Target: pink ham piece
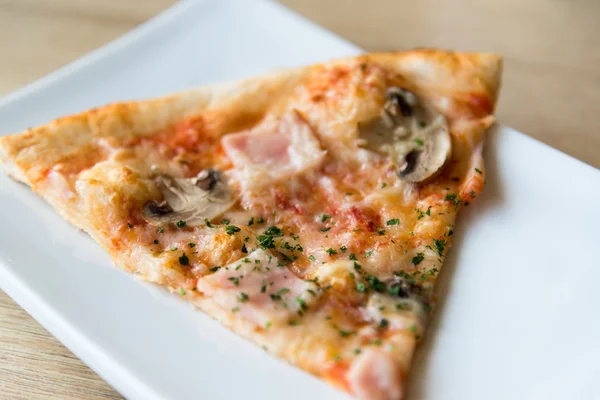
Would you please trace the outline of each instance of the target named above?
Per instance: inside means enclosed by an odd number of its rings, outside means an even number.
[[[400,400],[403,395],[403,390],[398,367],[390,355],[381,350],[375,349],[368,349],[355,359],[350,368],[347,377],[352,392],[357,399],[366,400]]]
[[[254,130],[226,135],[222,140],[222,144],[225,151],[235,168],[235,176],[247,189],[267,185],[275,181],[281,181],[315,168],[320,165],[325,155],[325,151],[321,150],[319,142],[309,125],[299,112],[295,111],[286,114],[275,124],[263,124]]]
[[[314,303],[320,295],[318,287],[314,283],[305,281],[297,277],[284,266],[278,266],[278,259],[264,250],[257,249],[246,257],[218,270],[218,271],[199,280],[197,284],[197,290],[206,296],[210,296],[213,302],[244,319],[254,322],[257,326],[264,327],[270,323],[285,322],[295,318]]]

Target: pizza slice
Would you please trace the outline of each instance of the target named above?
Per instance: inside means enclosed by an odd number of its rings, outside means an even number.
[[[276,355],[328,381],[360,399],[402,399],[406,380],[416,343],[422,338],[432,305],[432,291],[452,239],[456,215],[461,208],[473,202],[483,188],[485,176],[482,154],[485,132],[492,123],[501,72],[501,57],[490,54],[465,54],[434,50],[416,50],[407,52],[369,54],[276,73],[247,80],[197,89],[156,100],[115,104],[57,120],[44,126],[0,139],[0,159],[8,175],[30,186],[71,223],[90,234],[113,258],[116,265],[162,285],[233,330]]]

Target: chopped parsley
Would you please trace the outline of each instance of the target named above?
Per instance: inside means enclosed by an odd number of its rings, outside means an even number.
[[[360,281],[356,283],[356,290],[359,292],[364,292],[366,291],[366,287],[364,283]]]
[[[195,246],[195,244],[193,243],[188,243],[188,245],[190,248],[194,248]]]
[[[222,224],[227,225],[229,225],[230,221],[231,220],[225,219],[223,219],[222,222]]]
[[[413,257],[411,261],[414,266],[416,266],[418,265],[423,261],[424,257],[424,253],[417,253],[417,255]]]
[[[312,295],[314,297],[316,297],[316,292],[310,289],[306,289],[306,291]]]
[[[183,289],[185,288],[180,288],[180,295],[182,296],[186,294],[185,290]]]
[[[330,230],[332,228],[330,227],[322,227],[324,228],[320,228],[321,233],[322,232],[326,232]]]
[[[233,225],[228,225],[226,226],[225,227],[226,231],[228,235],[232,235],[238,232],[242,230],[238,227]]]
[[[451,201],[454,205],[454,210],[456,211],[457,208],[459,203],[460,203],[460,199],[455,193],[451,193],[451,194],[446,195],[445,200],[447,201]]]
[[[425,215],[430,216],[430,211],[431,207],[427,207],[429,208],[424,212],[419,209],[420,208],[415,208],[415,212],[416,212],[419,214],[417,218],[417,220],[418,220],[422,219]]]
[[[164,233],[164,228],[162,227],[158,227],[157,231],[159,232],[157,233]]]
[[[248,251],[245,243],[244,243],[241,249],[241,252],[244,253],[248,253]]]
[[[426,126],[426,121],[422,120],[419,121],[419,126],[422,128]]]
[[[307,306],[305,301],[299,297],[296,297],[295,301],[300,307],[303,311],[307,310]]]
[[[270,236],[278,237],[283,236],[283,230],[275,226],[270,226],[265,232],[264,234]]]
[[[329,219],[333,218],[329,215],[325,214],[323,214],[321,218],[321,222],[324,223]]]
[[[384,318],[385,319],[381,319],[379,323],[379,327],[382,328],[387,328],[389,326],[389,322],[388,320]]]
[[[340,251],[343,253],[345,253],[347,251],[347,247],[344,245],[340,247]]]
[[[349,258],[351,260],[352,260],[356,261],[357,259],[355,254],[354,253],[350,253]]]
[[[395,225],[399,225],[399,219],[391,219],[386,222],[387,227],[388,226]]]
[[[372,275],[365,276],[365,280],[369,283],[371,289],[375,290],[377,292],[381,293],[385,292],[386,288],[386,287],[385,283],[381,281],[376,277]]]
[[[127,224],[129,229],[133,228],[133,225],[132,224],[128,222],[128,224]]]
[[[264,219],[262,217],[258,217],[260,218],[257,218],[257,223],[259,224],[264,223]]]
[[[365,253],[365,257],[367,257],[367,258],[371,256],[373,252],[373,250],[370,250]]]
[[[216,266],[209,269],[210,272],[214,272],[218,271],[221,267],[222,266]]]
[[[338,252],[334,249],[332,248],[327,249],[326,251],[330,256],[338,254]]]
[[[176,223],[176,225],[178,228],[182,228],[186,226],[186,221],[180,220]]]
[[[356,333],[353,331],[348,331],[341,329],[339,329],[339,332],[340,336],[345,338],[350,336]]]
[[[254,217],[251,217],[247,224],[248,226],[252,226],[254,223]]]
[[[386,187],[387,185],[387,183],[382,183],[381,188],[382,189]]]
[[[424,144],[423,140],[419,139],[415,139],[415,141],[418,145],[423,146]]]
[[[281,296],[277,294],[270,294],[270,298],[275,301],[281,300]]]
[[[187,266],[189,264],[189,260],[186,254],[184,253],[183,255],[179,257],[179,263],[184,266]]]
[[[235,313],[239,311],[239,307],[235,307],[231,309],[232,313]]]
[[[265,325],[265,329],[269,329],[272,325],[271,321],[267,321]]]
[[[238,286],[239,284],[239,278],[237,277],[229,277],[228,280],[232,281],[235,286]]]
[[[475,194],[474,190],[471,190],[470,193],[471,198],[475,198]]]
[[[242,303],[246,302],[250,299],[248,295],[244,292],[242,292],[241,291],[240,296],[238,299],[239,302]]]
[[[482,174],[482,171],[477,168],[474,168],[474,169],[478,174]]]
[[[385,233],[385,229],[380,229],[376,231],[379,235],[384,235]]]
[[[315,261],[316,261],[315,257],[312,255],[311,254],[308,258],[310,259],[308,260]]]
[[[262,249],[270,249],[275,248],[274,239],[272,236],[260,235],[257,238],[259,245]]]
[[[159,244],[159,240],[157,239],[155,239],[154,242],[154,244]]]
[[[434,247],[435,247],[440,257],[441,256],[442,256],[446,243],[446,240],[441,240],[433,239],[434,243]]]
[[[214,228],[214,227],[210,222],[207,217],[206,219],[205,217],[204,221],[207,227],[210,228]]]

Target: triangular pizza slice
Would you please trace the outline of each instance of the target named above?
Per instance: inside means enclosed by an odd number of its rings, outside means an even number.
[[[233,330],[276,355],[332,383],[360,399],[401,399],[415,346],[423,334],[432,303],[432,291],[452,239],[456,215],[462,207],[475,200],[485,184],[482,150],[485,132],[492,123],[501,72],[501,57],[490,54],[465,54],[434,50],[416,50],[406,52],[370,54],[284,71],[239,82],[205,87],[150,101],[115,104],[57,120],[41,127],[0,139],[0,159],[8,174],[31,187],[66,219],[92,236],[112,257],[118,266],[164,286]]]

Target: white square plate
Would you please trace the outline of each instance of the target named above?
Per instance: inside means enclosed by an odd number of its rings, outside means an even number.
[[[600,172],[510,129],[500,127],[491,132],[486,155],[488,184],[481,198],[460,216],[455,243],[445,266],[438,291],[443,299],[417,357],[412,383],[412,399],[600,399],[600,321],[597,310],[600,300],[600,259],[597,254],[597,230],[600,225]],[[89,237],[73,228],[28,189],[0,175],[0,286],[71,350],[129,399],[228,399],[244,397],[267,399],[344,399],[348,396],[264,353],[166,291],[111,267],[110,259]],[[158,17],[98,51],[0,101],[0,134],[12,133],[47,122],[57,117],[114,101],[155,97],[193,86],[257,74],[273,68],[304,64],[356,53],[360,50],[272,2],[235,0],[183,1]]]

